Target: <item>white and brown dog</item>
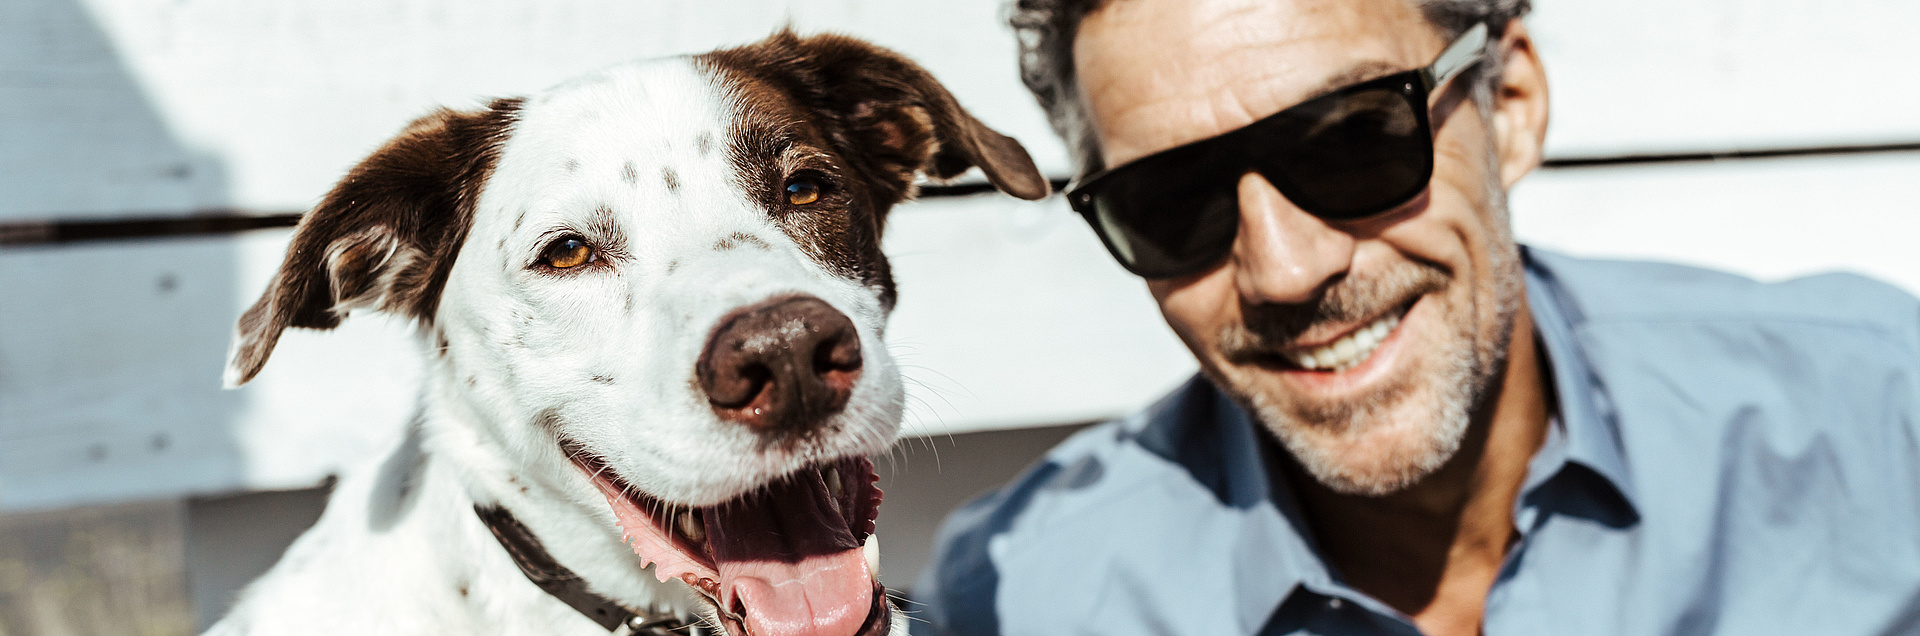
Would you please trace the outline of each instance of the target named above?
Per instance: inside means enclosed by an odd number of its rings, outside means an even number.
[[[649,632],[678,615],[736,636],[850,635],[905,631],[871,572],[869,542],[879,498],[868,457],[893,443],[902,414],[903,384],[881,338],[896,292],[879,240],[889,208],[912,195],[919,175],[945,180],[977,165],[1000,190],[1028,199],[1043,198],[1049,187],[1019,143],[982,125],[924,70],[895,54],[851,38],[781,33],[757,44],[700,55],[629,63],[475,112],[441,111],[418,120],[352,170],[301,223],[271,288],[240,320],[227,374],[230,386],[247,382],[262,368],[284,328],[334,328],[351,308],[368,308],[410,317],[419,325],[429,363],[419,418],[405,442],[384,461],[341,479],[323,516],[210,632],[214,634],[567,633]]]

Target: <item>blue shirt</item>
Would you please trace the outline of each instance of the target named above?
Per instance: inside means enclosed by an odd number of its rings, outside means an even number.
[[[1584,260],[1526,249],[1527,300],[1553,373],[1558,408],[1512,513],[1519,534],[1485,602],[1485,634],[1920,634],[1920,302],[1892,287],[1851,275],[1829,275],[1765,284],[1732,275],[1672,265]],[[1141,414],[1081,431],[1012,483],[954,512],[938,535],[934,564],[915,590],[926,632],[973,635],[1150,634],[1416,634],[1407,616],[1344,584],[1321,558],[1281,476],[1269,476],[1260,457],[1259,425],[1198,377]]]

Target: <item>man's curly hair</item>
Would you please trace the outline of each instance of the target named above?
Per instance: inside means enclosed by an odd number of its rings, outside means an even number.
[[[1009,20],[1018,40],[1021,78],[1046,113],[1052,126],[1065,142],[1080,174],[1085,175],[1103,168],[1099,145],[1079,92],[1072,56],[1075,35],[1082,18],[1111,0],[1013,0]],[[1406,0],[1418,4],[1427,19],[1445,39],[1451,40],[1476,24],[1489,25],[1488,60],[1500,59],[1499,40],[1510,20],[1523,17],[1530,11],[1530,0]],[[1473,97],[1484,107],[1488,105],[1492,87],[1498,80],[1498,64],[1477,64],[1467,77],[1474,83]]]

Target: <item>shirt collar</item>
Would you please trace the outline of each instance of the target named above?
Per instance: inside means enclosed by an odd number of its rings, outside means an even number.
[[[1638,508],[1618,428],[1618,421],[1604,392],[1604,383],[1592,372],[1574,332],[1585,320],[1584,312],[1555,277],[1550,267],[1527,248],[1522,246],[1529,305],[1536,335],[1545,347],[1544,354],[1551,370],[1558,411],[1557,433],[1564,436],[1562,441],[1550,438],[1536,458],[1526,489],[1531,490],[1541,481],[1552,477],[1557,466],[1543,466],[1556,451],[1563,451],[1566,462],[1583,466],[1602,476],[1631,516]]]

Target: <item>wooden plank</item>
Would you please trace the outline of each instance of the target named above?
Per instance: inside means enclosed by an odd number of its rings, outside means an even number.
[[[1003,197],[985,196],[973,199],[922,202],[898,211],[890,224],[886,242],[902,297],[889,329],[890,349],[900,356],[910,387],[908,434],[927,435],[1089,421],[1111,417],[1142,406],[1192,374],[1197,365],[1164,324],[1143,283],[1117,266],[1082,219],[1068,211],[1062,198],[1032,204]]]
[[[753,40],[789,22],[804,32],[832,30],[868,37],[918,58],[986,121],[1024,141],[1051,175],[1068,175],[1065,155],[1015,76],[1013,39],[1001,21],[1001,0],[877,3],[854,0],[724,0],[700,3],[587,1],[427,0],[419,2],[79,0],[11,0],[0,9],[0,93],[0,183],[0,219],[171,213],[214,207],[274,212],[303,210],[360,157],[412,118],[437,105],[471,106],[483,97],[526,93],[621,59],[698,51]],[[1920,141],[1920,119],[1910,115],[1920,84],[1903,81],[1906,63],[1920,58],[1920,7],[1909,0],[1615,1],[1540,0],[1532,23],[1552,80],[1554,112],[1548,155],[1560,157]]]
[[[1920,201],[1920,153],[1888,153],[1811,158],[1791,158],[1644,166],[1623,166],[1546,171],[1528,178],[1513,193],[1511,203],[1516,235],[1525,242],[1579,254],[1671,261],[1725,269],[1765,280],[1830,271],[1859,271],[1920,294],[1920,251],[1913,248],[1914,237],[1920,237],[1920,217],[1913,202]]]
[[[165,636],[192,634],[194,629],[194,611],[186,594],[183,507],[179,501],[156,502],[0,516],[0,634],[63,636],[122,634]]]
[[[363,314],[333,333],[291,332],[257,383],[234,393],[216,387],[231,320],[259,293],[284,249],[286,231],[265,231],[239,237],[0,252],[0,384],[0,510],[236,489],[306,487],[388,445],[411,412],[420,367],[409,328]],[[1085,421],[1118,415],[1143,405],[1192,372],[1194,363],[1165,327],[1140,283],[1114,265],[1082,222],[1056,200],[1033,205],[994,196],[915,203],[896,211],[887,241],[902,296],[888,336],[910,379],[909,434],[923,436]],[[1920,229],[1911,201],[1920,200],[1920,152],[1545,171],[1525,181],[1512,197],[1516,232],[1526,242],[1580,254],[1675,260],[1772,278],[1838,269],[1861,271],[1920,292],[1920,261],[1907,243]]]
[[[1553,117],[1548,138],[1548,156],[1565,157],[1884,143],[1890,141],[1920,142],[1920,122],[1911,105],[1920,99],[1920,84],[1905,80],[1908,66],[1920,57],[1920,3],[1903,0],[1856,0],[1840,3],[1817,0],[1622,0],[1612,1],[1538,0],[1531,22],[1549,78]]]
[[[259,488],[307,487],[387,443],[412,411],[419,365],[405,327],[373,317],[357,318],[335,332],[291,331],[261,379],[242,392],[221,391],[218,379],[235,317],[256,296],[284,252],[287,231],[242,236],[0,251],[0,505],[15,510]]]
[[[27,509],[91,500],[103,494],[119,499],[223,489],[237,485],[242,459],[225,435],[223,423],[242,406],[238,395],[220,393],[212,382],[223,354],[237,268],[229,238],[144,244],[100,244],[67,249],[35,249],[0,251],[0,388],[0,508]]]

